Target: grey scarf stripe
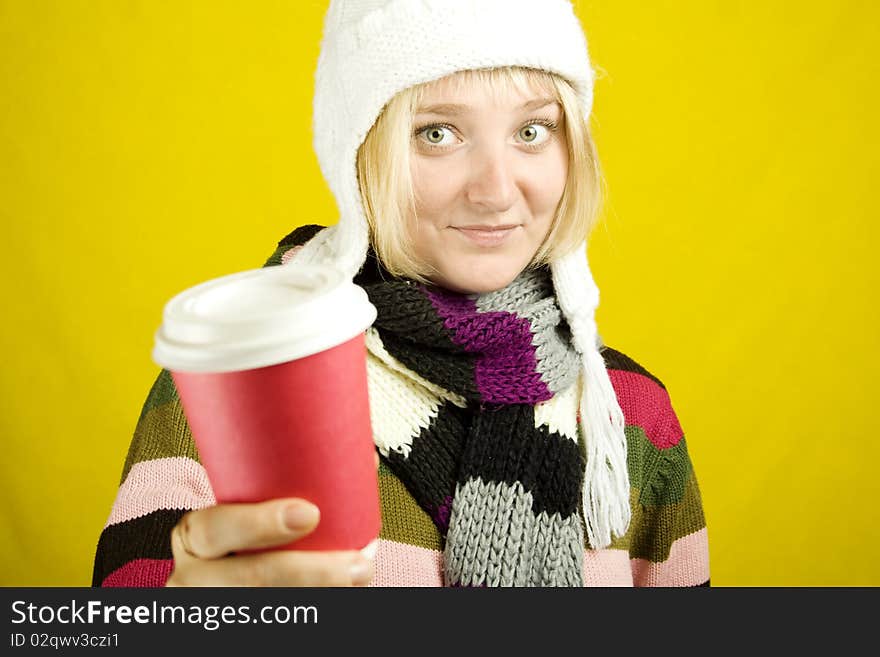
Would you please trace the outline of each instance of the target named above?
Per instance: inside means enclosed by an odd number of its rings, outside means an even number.
[[[458,487],[453,505],[454,522],[449,529],[444,567],[446,577],[464,585],[511,586],[583,586],[581,565],[584,557],[583,527],[577,515],[565,517],[544,512],[536,515],[532,512],[533,497],[520,483],[484,482],[477,477]]]
[[[540,270],[524,271],[514,282],[501,290],[476,296],[475,302],[478,312],[508,312],[526,320],[530,323],[537,362],[537,370],[548,387],[554,394],[567,389],[576,380],[579,370],[579,357],[572,345],[569,331],[553,295],[552,283],[545,273]]]

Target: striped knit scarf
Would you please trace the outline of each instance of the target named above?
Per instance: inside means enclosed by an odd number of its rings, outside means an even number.
[[[371,252],[366,266],[354,281],[363,286],[379,315],[367,334],[369,387],[375,441],[387,464],[432,519],[445,541],[444,574],[448,586],[582,586],[583,578],[584,531],[579,511],[585,459],[578,444],[577,416],[581,363],[571,344],[567,326],[556,303],[548,269],[527,270],[503,290],[481,295],[465,295],[393,277],[382,269]]]

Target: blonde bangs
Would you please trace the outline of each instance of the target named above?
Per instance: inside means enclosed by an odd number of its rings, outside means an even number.
[[[357,160],[358,180],[373,247],[386,269],[394,275],[427,283],[436,271],[413,255],[412,236],[416,228],[416,206],[410,172],[410,151],[414,119],[426,89],[432,81],[401,91],[386,105],[358,151]],[[529,266],[534,267],[551,263],[576,249],[583,243],[598,220],[602,201],[602,178],[595,146],[576,93],[569,83],[557,75],[538,70],[518,67],[503,67],[462,71],[450,77],[448,82],[455,89],[462,85],[476,83],[487,88],[494,98],[507,95],[513,90],[521,94],[537,93],[555,97],[562,107],[569,154],[568,174],[565,187],[549,232]]]

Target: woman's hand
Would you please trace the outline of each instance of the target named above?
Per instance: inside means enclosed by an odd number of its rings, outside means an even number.
[[[282,550],[252,554],[229,554],[238,551],[283,545],[312,533],[319,521],[319,510],[306,500],[291,498],[252,504],[222,504],[186,513],[172,530],[171,543],[175,566],[165,586],[367,586],[373,577],[373,562],[358,551],[312,551]]]

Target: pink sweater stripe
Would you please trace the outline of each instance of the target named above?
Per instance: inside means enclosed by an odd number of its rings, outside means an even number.
[[[638,373],[620,370],[609,369],[608,374],[624,415],[626,425],[634,425],[642,427],[651,443],[660,450],[676,446],[684,434],[673,408],[667,391],[651,379]]]
[[[668,586],[695,586],[709,580],[707,531],[703,529],[678,540],[673,544],[669,559],[658,564],[642,559],[629,560],[627,551],[616,549],[592,550],[586,552],[584,562],[584,585],[590,587]],[[372,583],[373,587],[409,587],[442,586],[442,552],[435,550],[379,539],[375,563],[375,576]],[[105,587],[163,587],[173,568],[173,560],[138,559],[129,562],[108,575],[101,584]]]
[[[302,248],[301,244],[300,246],[295,246],[288,250],[283,253],[281,259],[281,264],[285,264]]]
[[[379,539],[375,560],[375,575],[372,583],[373,587],[415,587],[442,586],[442,555],[440,551],[383,539]]]
[[[656,563],[643,559],[632,559],[632,568],[635,586],[675,587],[700,585],[709,580],[709,561],[707,528],[703,528],[693,533],[678,539],[672,544],[668,559],[660,563]]]
[[[160,509],[195,509],[214,505],[216,501],[203,466],[192,459],[185,457],[168,457],[139,462],[132,466],[125,480],[119,489],[105,527],[143,516]]]
[[[143,516],[160,509],[194,509],[214,505],[215,499],[204,469],[198,462],[186,457],[169,457],[141,462],[134,465],[120,488],[105,527]],[[643,559],[629,559],[627,551],[611,549],[586,551],[584,559],[584,586],[691,586],[703,583],[709,578],[708,531],[704,528],[674,541],[667,561],[656,563]],[[442,586],[442,552],[380,538],[377,549],[373,586]],[[163,586],[173,567],[173,560],[137,559],[119,568],[105,578],[103,586]]]
[[[616,549],[600,549],[598,550],[589,550],[585,553],[584,566],[584,587],[633,587],[633,580],[628,550]]]
[[[390,587],[443,586],[442,568],[443,558],[440,551],[383,539],[379,539],[375,561],[375,575],[372,583],[373,587]],[[632,587],[633,582],[629,556],[627,550],[612,549],[586,551],[584,561],[584,586],[601,587]]]
[[[173,559],[162,560],[152,559],[136,559],[127,563],[109,574],[102,582],[102,587],[163,587],[170,576],[174,563]]]

